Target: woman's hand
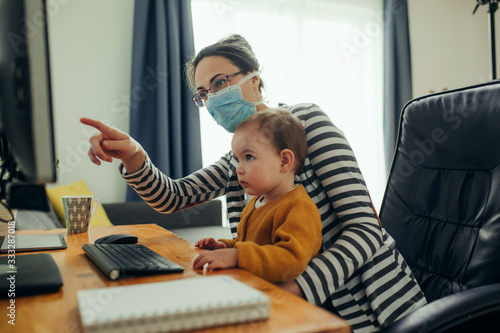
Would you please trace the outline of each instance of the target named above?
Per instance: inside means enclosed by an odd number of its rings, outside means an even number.
[[[101,161],[112,162],[113,158],[120,159],[124,165],[128,173],[132,173],[140,169],[143,165],[146,157],[146,153],[140,144],[124,132],[109,126],[100,121],[87,118],[80,118],[81,123],[95,128],[101,132],[92,136],[89,141],[90,141],[91,146],[88,153],[90,160],[97,165],[101,165]]]
[[[291,293],[304,299],[305,299],[305,297],[301,289],[297,283],[293,280],[288,281],[279,283],[276,283],[277,286]]]
[[[195,247],[206,250],[214,250],[219,249],[226,248],[225,244],[223,242],[217,241],[213,238],[202,238],[202,239],[196,242]]]
[[[195,260],[193,264],[194,269],[202,269],[205,264],[208,263],[207,269],[210,270],[226,268],[238,267],[238,253],[236,248],[227,248],[225,249],[220,249],[213,251],[202,251],[199,255]]]

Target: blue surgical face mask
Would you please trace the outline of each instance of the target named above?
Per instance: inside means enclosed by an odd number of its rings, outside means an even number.
[[[256,113],[256,105],[263,104],[263,101],[255,102],[249,102],[242,97],[241,85],[253,77],[260,74],[260,71],[254,71],[243,78],[236,84],[228,87],[214,94],[209,92],[207,101],[205,104],[208,111],[217,123],[229,132],[233,133],[240,122]]]

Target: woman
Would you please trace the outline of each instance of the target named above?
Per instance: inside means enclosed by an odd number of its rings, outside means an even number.
[[[302,184],[320,212],[323,226],[323,252],[311,261],[303,274],[293,281],[284,282],[281,287],[317,305],[321,305],[337,313],[350,323],[355,332],[371,332],[391,323],[426,303],[425,298],[404,260],[395,249],[392,238],[381,228],[374,212],[368,192],[353,153],[343,134],[317,105],[311,104],[288,105],[281,104],[300,119],[305,129],[308,143],[308,154],[302,171],[296,176],[295,181]],[[236,238],[236,230],[245,202],[245,192],[238,182],[235,170],[238,164],[231,152],[222,157],[219,161],[182,179],[172,180],[155,168],[140,145],[126,134],[94,120],[82,118],[81,122],[94,127],[101,131],[90,139],[89,157],[96,164],[118,158],[122,161],[120,168],[124,178],[148,204],[160,212],[169,213],[198,202],[211,199],[226,194],[228,214],[232,233]],[[187,66],[186,75],[196,93],[192,100],[200,107],[205,106],[216,122],[231,133],[243,119],[267,107],[262,103],[263,84],[259,76],[259,64],[250,46],[244,38],[238,35],[233,35],[203,49]]]

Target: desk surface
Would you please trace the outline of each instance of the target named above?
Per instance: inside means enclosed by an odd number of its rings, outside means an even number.
[[[102,227],[92,227],[88,233],[67,235],[66,229],[16,231],[16,235],[37,234],[64,234],[69,247],[64,250],[43,251],[51,254],[59,267],[64,284],[61,290],[57,293],[15,298],[16,326],[8,324],[7,309],[10,299],[0,299],[0,332],[45,332],[56,333],[83,332],[77,305],[76,294],[78,290],[163,281],[194,277],[200,274],[192,269],[192,263],[200,250],[194,248],[193,244],[154,224],[147,225]],[[208,272],[208,276],[223,274],[231,276],[269,295],[271,299],[271,316],[268,320],[202,330],[197,332],[334,332],[350,332],[349,325],[342,319],[291,294],[260,278],[244,270],[238,268]],[[86,256],[81,245],[94,242],[99,237],[118,233],[132,234],[139,237],[139,243],[144,245],[186,268],[183,273],[159,275],[114,281],[109,281]],[[17,253],[17,257],[27,253]]]

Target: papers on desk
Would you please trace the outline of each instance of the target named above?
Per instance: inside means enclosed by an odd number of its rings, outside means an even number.
[[[77,294],[79,310],[85,332],[168,332],[197,329],[267,319],[270,314],[270,301],[268,296],[253,288],[229,276],[212,276],[177,280],[173,281],[88,290],[80,290]]]

